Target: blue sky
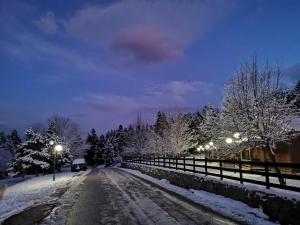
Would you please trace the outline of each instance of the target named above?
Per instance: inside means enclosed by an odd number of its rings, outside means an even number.
[[[223,87],[238,68],[242,61],[256,54],[261,63],[268,62],[281,64],[285,72],[285,82],[292,86],[300,77],[300,2],[296,0],[275,1],[203,0],[166,0],[162,1],[150,0],[99,0],[53,1],[49,0],[9,1],[0,0],[0,129],[15,128],[22,129],[35,123],[43,122],[52,115],[56,114],[69,117],[80,124],[85,132],[94,127],[101,132],[115,127],[120,123],[127,125],[136,118],[137,113],[141,113],[144,119],[151,121],[156,111],[160,109],[171,112],[176,111],[196,110],[207,104],[218,105],[222,99]]]

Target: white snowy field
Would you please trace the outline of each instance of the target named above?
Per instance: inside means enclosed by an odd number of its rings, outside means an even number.
[[[52,179],[52,174],[36,177],[29,177],[29,179],[26,179],[11,186],[8,186],[3,195],[2,199],[0,199],[0,221],[12,215],[22,211],[27,208],[31,207],[40,203],[49,201],[54,199],[50,195],[55,192],[56,189],[66,187],[72,184],[72,182],[81,176],[88,174],[91,170],[86,170],[88,171],[75,173],[69,172],[63,172],[56,174],[56,179],[54,182]],[[2,185],[6,180],[6,183],[14,183],[14,178],[1,181]]]
[[[264,224],[265,225],[272,225],[277,224],[268,220],[268,216],[264,214],[260,208],[252,208],[244,203],[228,198],[218,195],[204,191],[195,190],[191,189],[189,190],[170,184],[166,179],[160,180],[152,177],[141,173],[140,171],[128,169],[120,168],[123,170],[139,177],[145,179],[154,183],[166,189],[176,193],[185,197],[197,203],[213,210],[227,217],[232,218],[250,225]]]

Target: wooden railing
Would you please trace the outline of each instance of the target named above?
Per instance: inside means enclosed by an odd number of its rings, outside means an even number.
[[[189,172],[211,176],[218,177],[222,180],[227,179],[236,181],[242,184],[245,182],[265,186],[268,190],[270,187],[293,191],[300,192],[300,164],[288,163],[255,162],[251,161],[234,161],[230,160],[204,159],[198,159],[194,157],[123,157],[123,162],[141,164]],[[283,185],[278,183],[278,178],[282,178],[284,181]],[[275,168],[279,168],[282,173],[276,173]]]

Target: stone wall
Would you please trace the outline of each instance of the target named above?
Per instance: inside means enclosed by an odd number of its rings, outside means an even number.
[[[290,196],[286,196],[277,194],[271,190],[264,190],[260,188],[250,188],[244,185],[236,184],[232,182],[223,181],[209,177],[167,169],[129,163],[122,163],[122,167],[141,171],[143,173],[159,179],[166,179],[172,184],[183,188],[190,189],[201,190],[224,196],[236,200],[243,202],[252,207],[258,208],[259,206],[263,211],[274,222],[278,221],[281,224],[300,224],[300,197],[294,198]]]

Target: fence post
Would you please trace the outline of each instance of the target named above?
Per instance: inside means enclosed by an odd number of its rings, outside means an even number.
[[[241,162],[239,162],[239,169],[240,179],[240,183],[243,184],[243,179],[242,166]]]
[[[170,162],[170,158],[168,159],[169,163],[169,168],[171,168]]]
[[[265,162],[265,169],[266,183],[266,188],[269,189],[270,189],[269,173],[269,171],[268,164],[269,163]]]
[[[186,164],[185,155],[183,158],[184,170],[185,171],[186,171],[186,167],[185,162]]]
[[[176,155],[176,171],[178,168],[178,157]]]
[[[222,161],[219,162],[220,166],[220,177],[222,181],[223,179],[223,174],[222,165]]]
[[[197,172],[196,171],[195,166],[195,157],[193,157],[193,173]]]
[[[205,176],[207,176],[207,157],[205,157]]]
[[[166,164],[165,166],[165,155],[163,158],[163,166],[165,169]]]

